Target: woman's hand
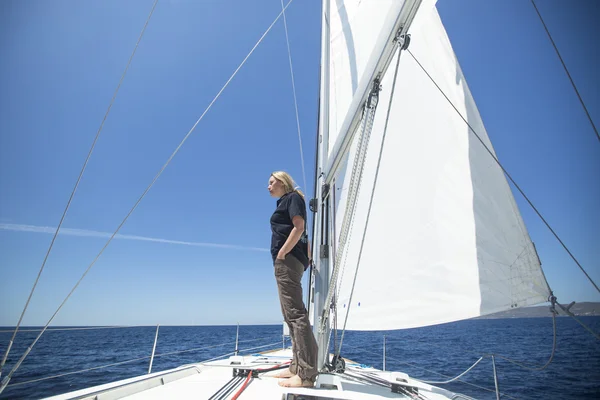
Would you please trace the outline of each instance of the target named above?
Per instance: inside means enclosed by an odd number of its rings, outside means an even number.
[[[292,222],[294,226],[282,248],[279,251],[276,259],[284,260],[286,255],[291,251],[298,242],[304,230],[304,221],[301,216],[297,215],[292,218]]]

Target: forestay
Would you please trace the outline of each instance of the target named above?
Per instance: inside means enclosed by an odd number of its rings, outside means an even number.
[[[534,247],[527,232],[503,172],[461,118],[409,54],[403,51],[401,59],[386,139],[351,304],[349,303],[370,202],[394,73],[395,59],[382,80],[382,90],[367,155],[357,206],[338,281],[337,310],[338,325],[342,324],[349,308],[348,330],[378,330],[417,327],[464,319],[546,301],[550,293]],[[493,149],[435,6],[430,0],[422,4],[410,30],[412,41],[409,49],[429,73],[489,148]],[[334,185],[336,240],[338,244],[345,208],[345,200],[357,138],[356,134],[350,150],[348,166],[339,171]],[[331,88],[331,132],[335,132],[342,106],[351,100],[350,87],[342,87],[337,80]],[[363,33],[369,41],[373,34],[364,33],[380,24],[358,23],[350,27],[354,43],[362,43]],[[336,77],[340,74],[338,65],[343,63],[343,50],[333,48],[342,33],[332,34],[332,56]],[[345,7],[349,15],[358,15],[358,1],[347,1]],[[339,30],[332,15],[332,33]],[[342,6],[337,2],[338,16]]]

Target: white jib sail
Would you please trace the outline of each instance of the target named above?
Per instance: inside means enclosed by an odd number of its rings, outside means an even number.
[[[365,168],[351,231],[338,281],[337,310],[338,327],[342,325],[349,308],[348,330],[381,330],[417,327],[464,319],[546,301],[549,291],[538,259],[503,172],[461,118],[408,53],[402,53],[390,119],[366,234],[364,229],[375,176],[396,61],[392,62],[382,81],[382,90],[365,163]],[[493,149],[437,11],[430,1],[423,3],[411,27],[411,51],[491,150]],[[356,135],[350,151],[348,166],[339,171],[334,188],[336,199],[336,240],[338,244],[345,207],[345,198],[357,139]],[[330,101],[338,104],[348,101],[338,88],[331,88]],[[357,264],[364,232],[364,248]],[[349,297],[357,274],[351,302]]]

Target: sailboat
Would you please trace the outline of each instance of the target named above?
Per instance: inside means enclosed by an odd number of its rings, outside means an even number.
[[[344,330],[390,330],[427,326],[476,317],[554,300],[539,258],[461,70],[433,0],[324,0],[322,7],[322,30],[317,163],[315,170],[315,195],[309,205],[314,214],[312,241],[314,266],[311,270],[309,309],[319,348],[319,368],[321,372],[313,388],[282,388],[268,374],[287,366],[291,358],[291,348],[254,355],[237,355],[224,359],[189,365],[50,397],[54,399],[127,399],[190,398],[223,399],[379,399],[383,398],[448,399],[470,398],[397,372],[383,371],[343,359]],[[341,327],[340,342],[332,352],[331,341],[333,327]]]

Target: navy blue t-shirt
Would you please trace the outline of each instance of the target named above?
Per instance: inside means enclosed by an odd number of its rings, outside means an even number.
[[[294,191],[283,195],[277,202],[277,207],[270,220],[272,232],[271,251],[274,263],[278,253],[285,243],[291,232],[294,226],[292,220],[296,216],[301,216],[305,222],[306,227],[306,206],[303,197],[298,193]],[[289,253],[298,259],[306,268],[308,265],[308,238],[305,229],[297,243]]]

